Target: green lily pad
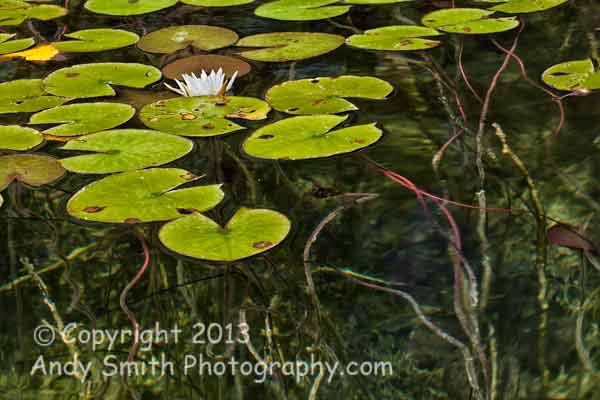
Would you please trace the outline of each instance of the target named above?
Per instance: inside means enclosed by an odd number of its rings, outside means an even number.
[[[86,29],[64,35],[64,37],[77,40],[65,40],[51,44],[61,52],[77,53],[82,52],[98,52],[126,47],[134,44],[139,41],[139,36],[135,33],[123,30],[113,29]]]
[[[246,153],[252,156],[263,159],[271,159],[294,160],[321,158],[352,152],[366,147],[378,141],[383,135],[382,131],[376,127],[375,123],[344,128],[331,131],[338,125],[346,120],[349,116],[325,115],[315,115],[313,116],[301,116],[284,119],[258,129],[244,142],[243,147]]]
[[[34,129],[23,127],[16,125],[12,125],[8,126],[0,126],[0,149],[7,150],[23,151],[32,149],[43,143],[44,139],[41,133]]]
[[[546,10],[567,3],[569,0],[478,0],[481,1],[491,3],[503,3],[490,8],[491,10],[504,12],[507,13],[531,13]]]
[[[253,120],[260,120],[265,119],[271,108],[266,102],[256,98],[232,96],[223,97],[215,96],[202,96],[200,97],[183,97],[160,101],[145,106],[140,112],[140,120],[150,128],[178,135],[201,137],[215,136],[241,130],[245,128],[228,120],[230,118]]]
[[[210,7],[227,7],[241,5],[251,4],[255,0],[181,0],[182,3],[195,6]]]
[[[172,168],[154,168],[140,171],[126,172],[109,176],[87,185],[70,198],[67,204],[67,210],[69,214],[81,220],[111,223],[141,223],[172,220],[191,213],[210,210],[220,203],[224,195],[219,185],[199,186],[175,190],[179,186],[199,179],[187,170]]]
[[[14,26],[20,24],[29,18],[41,20],[48,20],[60,17],[66,15],[68,11],[64,8],[56,5],[38,4],[34,4],[18,0],[0,0],[0,26],[6,26],[10,25]]]
[[[358,109],[355,105],[343,98],[349,97],[384,100],[393,90],[393,86],[387,82],[376,77],[350,76],[315,78],[284,82],[269,89],[266,94],[266,100],[277,110],[292,114],[327,114],[344,112]]]
[[[0,157],[0,192],[7,187],[14,181],[18,181],[33,187],[39,187],[52,182],[63,176],[65,171],[56,158],[47,155],[37,154],[14,154]]]
[[[579,60],[566,62],[555,65],[549,68],[543,72],[542,79],[545,83],[557,89],[570,91],[582,89],[593,90],[600,89],[600,72],[595,72],[593,62],[589,59],[585,60]]]
[[[425,26],[438,29],[445,32],[467,34],[487,34],[507,31],[515,28],[520,25],[518,19],[514,17],[494,18],[490,17],[495,11],[472,8],[453,8],[451,9],[444,9],[432,12],[423,17],[422,22]]]
[[[42,89],[42,79],[23,79],[6,82],[0,84],[0,114],[8,113],[29,112],[34,112],[60,105],[70,100],[67,98],[54,96],[50,95]]]
[[[230,262],[250,257],[264,252],[273,248],[283,241],[290,232],[291,224],[288,218],[282,214],[268,209],[254,209],[240,208],[224,227],[204,215],[197,213],[169,222],[162,227],[159,232],[159,239],[167,248],[179,254],[198,259],[223,262]]]
[[[123,16],[138,15],[155,12],[175,5],[179,0],[89,0],[84,4],[85,8],[92,12],[100,14]]]
[[[137,45],[141,50],[151,53],[156,53],[167,54],[192,46],[201,50],[210,51],[226,47],[235,43],[239,38],[235,32],[229,29],[220,27],[204,25],[185,25],[183,26],[177,26],[160,29],[143,36]]]
[[[347,4],[358,5],[372,5],[391,4],[411,1],[413,0],[343,0],[342,2]]]
[[[364,34],[355,34],[346,39],[346,44],[357,47],[374,50],[403,51],[426,50],[437,46],[441,43],[435,40],[425,39],[422,37],[442,35],[435,29],[427,27],[406,25],[398,25],[394,26],[388,26],[365,31]]]
[[[251,70],[250,64],[238,58],[219,55],[205,54],[207,55],[197,55],[180,59],[164,67],[162,70],[163,75],[170,79],[182,79],[182,74],[187,74],[196,73],[199,77],[202,70],[209,72],[222,69],[224,74],[230,79],[236,71],[238,78],[248,74]]]
[[[257,16],[279,20],[296,21],[305,21],[326,19],[335,17],[344,14],[350,10],[351,6],[347,5],[334,5],[339,0],[277,0],[259,6],[254,12]]]
[[[29,48],[35,44],[35,39],[31,38],[20,39],[14,40],[9,40],[17,34],[8,34],[2,33],[0,36],[0,55],[5,54],[16,52]]]
[[[240,55],[248,59],[265,62],[282,62],[302,60],[322,55],[331,52],[344,44],[345,38],[342,36],[331,34],[307,32],[276,32],[253,35],[243,38],[235,45],[241,47],[251,47],[262,48],[257,50],[249,50],[241,52]]]
[[[102,131],[114,128],[130,120],[135,114],[136,110],[129,105],[120,103],[81,103],[76,104],[61,106],[46,110],[38,113],[31,116],[29,124],[64,124],[45,130],[43,133],[47,135],[58,136],[79,136]]]
[[[131,63],[92,63],[90,64],[82,64],[60,69],[48,75],[43,82],[43,87],[46,92],[59,96],[83,98],[106,96],[114,96],[116,93],[111,85],[124,86],[138,88],[142,88],[159,80],[163,74],[157,68],[143,64]]]
[[[90,152],[94,153],[62,159],[61,162],[64,168],[72,172],[94,174],[103,174],[134,170],[163,165],[176,160],[188,154],[193,148],[193,142],[185,138],[156,131],[131,129],[105,131],[88,135],[70,141],[61,149]]]

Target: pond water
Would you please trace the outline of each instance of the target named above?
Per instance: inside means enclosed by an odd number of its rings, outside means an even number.
[[[438,10],[506,5],[500,1],[419,1],[353,5],[332,1],[283,1],[284,11],[270,10],[265,0],[227,7],[199,7],[201,1],[92,1],[43,2],[60,8],[53,17],[12,19],[11,8],[38,7],[40,2],[0,1],[0,24],[11,40],[29,38],[42,62],[9,55],[28,46],[0,47],[0,117],[2,125],[35,128],[0,131],[1,242],[0,399],[600,399],[600,290],[600,263],[597,259],[597,140],[600,115],[597,98],[599,5],[595,0],[563,1],[509,0],[535,7],[558,5],[533,13],[484,15],[461,21],[438,21],[439,35],[426,35],[430,50],[375,50],[343,43],[344,38],[387,25],[420,25],[424,15]],[[250,63],[251,71],[236,79],[230,92],[191,104],[166,88],[159,70],[176,60],[209,54],[223,55]],[[196,43],[184,32],[169,41],[176,47],[157,53],[140,44],[150,31],[186,25],[225,27],[243,38],[270,32],[315,32],[342,36],[340,43],[318,52],[327,38],[291,40],[298,47],[278,61],[255,61],[228,31],[200,32]],[[111,33],[102,32],[91,39],[102,51],[59,49],[69,33],[96,27],[133,32],[132,41],[105,51]],[[282,93],[282,108],[268,90],[287,81],[308,79],[308,85],[327,86],[325,78],[351,75],[374,78],[340,83],[343,89]],[[29,124],[32,115],[55,106],[101,102],[132,105],[131,117],[120,120],[97,104],[81,115],[76,109],[59,109],[40,124]],[[318,109],[345,96],[354,106],[311,117],[290,115],[303,106]],[[42,132],[72,120],[94,122],[88,136],[79,125],[69,134]],[[219,128],[224,117],[246,129],[198,137],[200,131]],[[60,69],[91,63],[139,63],[135,70],[124,64],[102,70]],[[413,36],[390,38],[398,48],[420,42]],[[3,86],[9,81],[39,79],[32,88]],[[129,8],[150,4],[148,14],[124,15]],[[132,129],[118,138],[95,132],[112,129]],[[43,94],[48,104],[25,110],[25,105]],[[337,148],[330,130],[357,126],[356,130],[342,131]],[[236,96],[258,99],[236,109]],[[475,34],[489,23],[502,32]],[[318,13],[312,20],[296,21],[307,10]],[[546,72],[549,67],[571,61],[581,63]],[[512,18],[499,29],[490,18]],[[324,10],[332,5],[339,9],[328,18]],[[157,123],[165,135],[148,132]],[[182,184],[188,194],[170,192]],[[73,161],[78,154],[97,158]],[[154,102],[146,117],[139,112]],[[285,119],[301,118],[286,128]],[[103,92],[112,83],[116,95]],[[24,148],[10,144],[9,134]],[[216,0],[202,5],[225,5]]]

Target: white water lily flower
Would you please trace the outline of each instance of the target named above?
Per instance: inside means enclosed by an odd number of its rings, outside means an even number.
[[[175,80],[178,86],[178,88],[173,87],[166,83],[165,86],[176,93],[186,97],[205,96],[214,96],[226,93],[227,92],[232,89],[235,80],[238,74],[237,70],[228,82],[221,67],[216,73],[213,69],[208,75],[203,69],[199,78],[194,73],[190,74],[183,74],[182,77],[184,81]]]

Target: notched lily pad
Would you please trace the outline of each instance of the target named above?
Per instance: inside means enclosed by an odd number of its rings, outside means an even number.
[[[282,242],[290,232],[291,224],[288,218],[282,214],[268,209],[254,209],[240,208],[224,227],[204,215],[197,213],[169,222],[162,227],[159,232],[159,239],[167,248],[179,254],[203,260],[222,262],[230,262],[250,257],[264,252],[273,248]]]
[[[6,82],[0,84],[0,114],[8,113],[29,112],[35,112],[60,105],[70,100],[69,98],[54,96],[50,95],[42,89],[42,79],[23,79]]]
[[[241,5],[251,4],[255,0],[181,0],[182,3],[195,6],[208,7],[227,7]]]
[[[14,181],[18,181],[33,187],[39,187],[53,182],[63,176],[65,171],[56,158],[47,155],[37,154],[15,154],[0,157],[0,192],[7,187]]]
[[[542,11],[567,3],[569,0],[478,0],[481,1],[491,3],[502,3],[490,8],[491,10],[504,12],[507,13],[528,13]]]
[[[41,20],[48,20],[60,17],[66,15],[68,10],[62,7],[56,5],[28,3],[28,2],[17,0],[0,0],[0,26],[6,26],[10,25],[14,26],[20,24],[29,18]]]
[[[16,125],[12,125],[8,126],[0,126],[0,150],[6,150],[23,151],[32,149],[40,145],[44,140],[43,135],[39,132],[37,130]]]
[[[114,96],[116,93],[111,85],[124,86],[138,88],[142,88],[159,80],[163,74],[157,68],[143,64],[131,63],[93,63],[89,64],[82,64],[60,69],[48,75],[43,82],[43,87],[46,92],[59,96],[79,98],[85,98],[105,96]]]
[[[443,31],[451,33],[472,34],[487,34],[507,31],[515,28],[520,25],[517,17],[508,17],[498,18],[490,17],[495,11],[473,8],[453,8],[451,9],[444,9],[432,12],[424,16],[422,20],[423,25]]]
[[[288,118],[263,127],[254,132],[244,143],[243,148],[246,153],[252,156],[263,159],[296,160],[322,158],[356,151],[375,143],[382,138],[383,132],[377,127],[375,123],[332,130],[347,119],[347,116],[327,115],[313,115]]]
[[[211,51],[229,46],[235,43],[239,38],[235,32],[229,29],[220,27],[204,25],[186,25],[165,28],[157,30],[146,35],[138,42],[138,47],[144,51],[151,53],[155,53],[168,54],[185,48],[190,46],[207,51]]]
[[[396,25],[378,28],[365,31],[364,34],[355,34],[346,39],[346,44],[356,47],[373,50],[402,51],[424,50],[436,47],[441,43],[439,41],[423,38],[425,37],[442,35],[435,29],[427,27],[407,25]]]
[[[11,40],[13,38],[17,35],[15,34],[2,33],[0,36],[0,55],[16,52],[29,48],[35,44],[35,39],[30,38]]]
[[[277,0],[259,6],[254,12],[257,16],[279,20],[296,21],[305,21],[326,19],[335,17],[344,14],[352,7],[348,5],[335,5],[339,0]]]
[[[184,136],[203,137],[220,135],[240,130],[245,128],[228,120],[230,118],[235,119],[258,120],[265,119],[270,110],[270,106],[265,102],[259,99],[247,97],[229,96],[224,97],[216,96],[204,96],[200,97],[183,97],[160,101],[145,106],[140,113],[140,119],[147,126],[153,129]]]
[[[132,32],[116,29],[86,29],[66,34],[65,37],[73,40],[65,40],[51,44],[61,52],[73,53],[88,52],[98,52],[126,47],[134,44],[138,42],[139,36]]]
[[[65,105],[42,111],[31,116],[29,124],[64,124],[47,129],[43,133],[47,135],[56,136],[79,136],[102,131],[114,128],[130,120],[135,114],[135,109],[127,104],[115,103],[82,103],[78,104]]]
[[[555,65],[544,71],[542,75],[542,80],[547,84],[557,89],[571,91],[584,89],[589,90],[593,90],[600,89],[600,72],[595,71],[593,62],[589,59],[585,60],[579,60],[566,62]]]
[[[182,74],[188,74],[195,73],[199,76],[202,70],[209,72],[212,70],[217,71],[221,68],[227,77],[231,78],[236,71],[238,72],[238,78],[247,74],[252,70],[250,64],[238,58],[219,55],[196,55],[177,60],[163,68],[162,72],[164,76],[170,79],[182,79]]]
[[[94,13],[120,16],[139,15],[157,11],[176,5],[179,0],[89,0],[84,4],[85,8]]]
[[[159,166],[177,160],[190,152],[193,148],[193,142],[185,138],[156,131],[131,129],[105,131],[88,135],[70,141],[61,149],[90,152],[93,153],[62,159],[61,162],[65,169],[74,172],[92,174],[102,174],[129,171],[150,167]]]
[[[328,114],[356,110],[356,106],[343,98],[359,98],[383,100],[393,91],[392,85],[385,81],[374,77],[352,76],[316,78],[284,82],[269,89],[266,95],[266,100],[277,110],[292,114]]]
[[[276,32],[253,35],[243,38],[235,45],[241,47],[251,47],[262,48],[257,50],[249,50],[241,52],[240,55],[248,59],[265,62],[282,62],[302,60],[322,55],[331,52],[344,44],[345,38],[342,36],[331,34],[307,32]]]
[[[67,204],[67,210],[70,215],[81,220],[111,223],[125,223],[130,224],[172,220],[196,212],[203,212],[211,209],[220,203],[224,196],[220,185],[197,186],[175,190],[179,186],[195,181],[198,177],[183,169],[169,168],[154,168],[140,171],[126,172],[109,176],[94,182],[83,188],[70,198]]]

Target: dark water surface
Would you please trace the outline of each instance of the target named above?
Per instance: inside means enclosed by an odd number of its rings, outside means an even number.
[[[239,150],[243,139],[266,121],[243,122],[248,131],[211,139],[194,139],[196,146],[191,154],[169,165],[205,175],[202,183],[224,183],[225,200],[206,215],[224,224],[239,207],[270,208],[286,214],[292,222],[292,233],[280,246],[259,256],[227,264],[201,262],[170,254],[157,240],[158,223],[139,226],[83,224],[66,215],[65,204],[71,194],[99,177],[69,173],[53,184],[36,189],[15,183],[3,192],[5,202],[0,211],[0,285],[0,399],[477,399],[474,384],[489,399],[600,399],[600,275],[594,254],[557,246],[546,240],[546,231],[557,222],[568,224],[593,243],[598,236],[598,149],[594,143],[600,131],[600,110],[597,93],[552,100],[540,78],[545,69],[560,62],[590,58],[599,65],[600,4],[593,0],[578,0],[543,12],[521,16],[524,24],[516,50],[531,81],[525,80],[517,62],[511,61],[493,90],[480,146],[482,172],[478,167],[476,132],[483,106],[468,89],[459,74],[458,50],[461,46],[464,71],[476,92],[483,98],[506,55],[492,41],[509,49],[518,31],[478,36],[444,35],[441,46],[427,52],[374,52],[343,46],[327,55],[293,63],[254,63],[252,72],[235,83],[234,94],[261,98],[269,87],[287,80],[348,74],[376,76],[393,84],[396,90],[388,101],[352,100],[361,110],[352,114],[352,124],[376,122],[386,131],[383,140],[361,152],[328,159],[279,163],[252,159]],[[31,37],[33,30],[49,41],[65,24],[70,32],[91,27],[121,28],[141,34],[172,25],[203,24],[229,27],[242,37],[256,33],[286,31],[328,32],[348,36],[356,31],[420,20],[421,16],[451,2],[427,1],[375,6],[355,6],[348,15],[316,22],[280,22],[253,16],[255,5],[204,10],[181,5],[140,17],[113,17],[91,14],[77,1],[70,2],[70,15],[54,21],[25,23],[7,30]],[[137,353],[136,360],[146,365],[153,357],[174,363],[174,372],[106,376],[103,362],[126,361],[133,342],[130,337],[94,348],[82,336],[69,347],[59,338],[47,348],[34,342],[34,331],[46,321],[51,325],[77,323],[76,332],[132,330],[132,324],[121,309],[119,297],[145,260],[140,235],[150,248],[149,268],[128,295],[129,306],[143,329],[180,327],[180,337],[149,343]],[[210,362],[339,362],[340,369],[352,362],[376,372],[321,378],[317,370],[305,377],[293,376],[278,368],[263,378],[240,372],[217,375],[184,368],[192,356]],[[119,50],[69,56],[67,60],[38,63],[16,60],[0,63],[0,81],[44,77],[51,71],[71,65],[94,62],[137,62],[162,67],[164,62],[193,53],[188,49],[168,58],[147,54],[133,46]],[[46,375],[35,367],[41,356],[64,367],[76,352],[80,361],[94,364],[83,382],[66,372]],[[125,102],[138,108],[156,100],[164,88],[161,81],[144,90],[117,88],[118,96],[101,100]],[[428,193],[463,203],[505,209],[487,212],[424,198],[425,210],[413,191],[390,178],[392,170]],[[335,219],[320,232],[307,260],[302,256],[312,231],[340,205]],[[247,320],[251,345],[225,342],[231,326],[234,339],[243,320]],[[0,115],[2,124],[27,124],[29,113]],[[435,171],[431,160],[464,125],[468,129],[449,145]],[[63,142],[49,142],[40,152],[64,158]],[[500,126],[516,161],[504,152],[492,122]],[[224,340],[210,340],[199,324],[213,324],[213,334],[222,329]],[[432,331],[416,315],[407,295],[419,305],[423,317],[437,326]],[[46,295],[24,266],[30,263],[48,288]],[[377,198],[355,203],[355,193],[377,194]],[[471,359],[473,383],[467,380],[465,357]],[[135,117],[125,127],[144,128]],[[286,117],[272,111],[267,123]],[[306,269],[312,272],[314,292],[307,280]],[[439,336],[448,334],[459,342],[450,343]],[[233,55],[235,47],[214,52]],[[195,337],[216,344],[191,343]],[[385,362],[387,370],[377,370],[376,362]],[[562,124],[559,105],[566,111]],[[467,120],[461,121],[459,103]]]

